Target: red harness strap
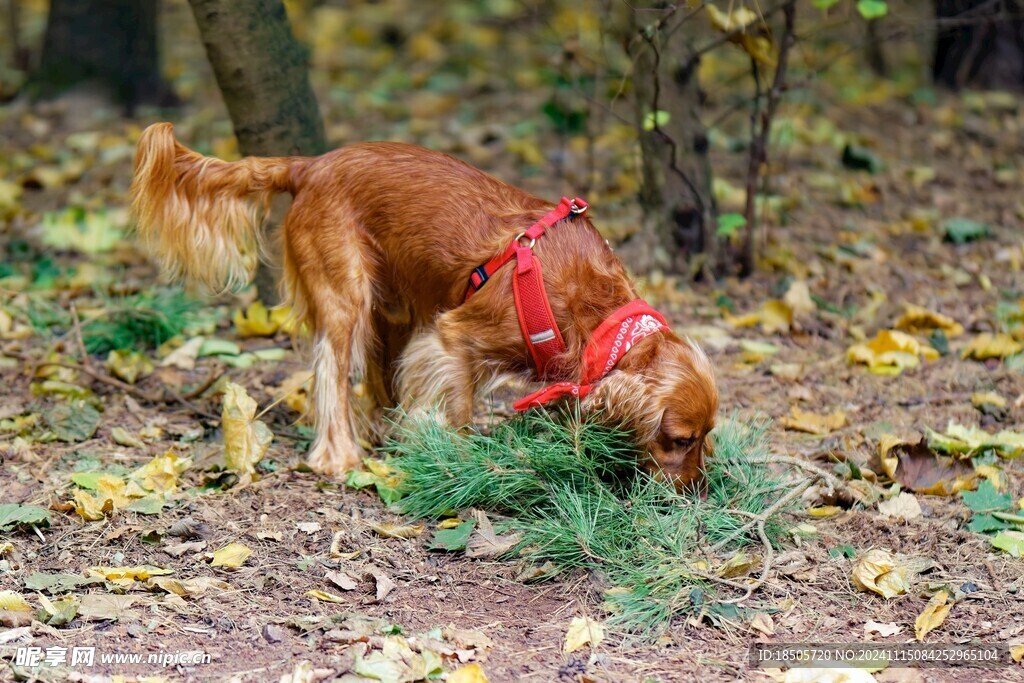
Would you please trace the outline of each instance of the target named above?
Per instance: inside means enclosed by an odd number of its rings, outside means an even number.
[[[583,398],[591,391],[595,383],[607,375],[633,346],[644,337],[670,330],[664,317],[642,299],[635,299],[612,313],[593,332],[584,353],[581,383],[561,382],[550,385],[521,399],[514,404],[515,409],[521,411],[569,396]]]
[[[549,361],[566,348],[548,301],[543,281],[541,265],[532,250],[535,242],[551,226],[570,215],[583,213],[589,205],[583,200],[563,197],[558,206],[513,240],[504,252],[473,271],[465,296],[466,301],[482,287],[493,274],[514,257],[518,263],[513,278],[514,299],[523,338],[534,362],[538,378],[545,378]],[[590,392],[596,382],[608,374],[627,351],[644,337],[670,330],[663,316],[641,299],[636,299],[612,313],[593,332],[584,353],[581,384],[559,381],[521,399],[514,404],[515,409],[521,411],[569,396],[584,397]],[[523,237],[530,240],[526,246],[519,244]]]
[[[494,273],[514,257],[518,263],[513,278],[513,292],[520,327],[525,343],[534,362],[538,378],[545,378],[549,361],[566,349],[565,345],[551,310],[544,285],[541,264],[532,251],[537,239],[544,235],[546,230],[571,214],[581,214],[588,208],[587,202],[579,198],[571,199],[563,197],[558,206],[514,239],[503,253],[473,271],[464,300],[468,299],[483,286]],[[525,238],[530,241],[524,246],[519,243]]]

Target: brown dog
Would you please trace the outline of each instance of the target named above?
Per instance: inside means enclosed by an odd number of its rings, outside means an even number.
[[[370,398],[377,406],[401,405],[407,410],[440,408],[449,425],[460,426],[470,423],[475,392],[510,374],[532,377],[539,362],[517,315],[513,278],[519,276],[516,261],[495,271],[486,285],[467,299],[467,279],[480,264],[528,240],[512,240],[551,211],[553,206],[447,155],[397,143],[358,143],[315,158],[246,158],[233,163],[203,156],[175,142],[170,123],[150,126],[139,141],[131,193],[139,234],[170,275],[194,279],[216,290],[248,284],[261,254],[261,221],[272,194],[288,192],[295,197],[283,225],[284,284],[288,300],[313,333],[317,438],[308,457],[312,468],[334,476],[358,467],[373,421],[355,407]],[[718,399],[712,366],[699,347],[654,321],[655,333],[641,336],[621,354],[614,352],[601,380],[584,386],[583,408],[599,410],[603,420],[633,429],[648,455],[642,465],[685,486],[700,480],[707,433],[713,428]],[[573,204],[573,212],[556,221],[534,245],[554,329],[564,342],[543,369],[546,378],[581,383],[588,373],[584,360],[594,331],[638,297],[626,271],[599,234]]]

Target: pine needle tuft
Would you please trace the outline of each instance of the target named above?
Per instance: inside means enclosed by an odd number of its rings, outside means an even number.
[[[610,613],[609,623],[646,640],[658,636],[674,617],[703,613],[711,618],[736,614],[736,607],[716,608],[714,568],[700,564],[715,543],[726,540],[726,554],[711,561],[722,563],[731,552],[761,541],[756,530],[735,534],[775,502],[783,485],[762,466],[751,461],[766,457],[765,423],[745,427],[732,419],[715,431],[715,456],[707,462],[708,498],[703,502],[695,495],[677,493],[671,486],[636,471],[636,453],[630,434],[578,417],[534,411],[495,426],[490,434],[453,431],[429,419],[403,420],[385,450],[399,477],[397,510],[416,518],[438,519],[472,507],[499,516],[500,533],[514,532],[520,540],[506,557],[551,564],[561,570],[584,568],[601,575],[607,585],[605,607]],[[785,533],[777,513],[763,525],[772,544]]]

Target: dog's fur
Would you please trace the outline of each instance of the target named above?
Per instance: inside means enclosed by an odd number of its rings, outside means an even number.
[[[551,209],[552,205],[444,154],[398,143],[358,143],[315,158],[246,158],[233,163],[203,156],[177,143],[170,124],[154,124],[140,138],[131,193],[140,236],[171,276],[192,278],[218,291],[250,282],[261,253],[262,218],[273,194],[287,192],[295,197],[283,225],[284,285],[288,301],[314,335],[316,439],[308,458],[313,469],[335,476],[358,467],[369,421],[358,416],[355,404],[401,405],[408,411],[440,409],[449,424],[460,427],[471,422],[474,391],[509,373],[529,377],[528,355],[517,321],[510,279],[515,265],[505,266],[467,303],[462,303],[470,271],[503,250],[512,238]],[[642,339],[584,401],[584,409],[599,409],[604,420],[633,429],[649,455],[643,464],[685,486],[700,479],[706,436],[713,426],[718,400],[713,370],[705,354],[695,344],[670,332]],[[536,245],[551,306],[568,349],[549,368],[550,379],[580,381],[583,350],[592,332],[605,317],[638,295],[622,265],[587,219],[576,217],[558,222]]]

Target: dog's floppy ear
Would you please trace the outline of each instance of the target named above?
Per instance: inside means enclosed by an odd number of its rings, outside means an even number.
[[[584,414],[600,413],[600,421],[606,424],[620,426],[635,430],[640,441],[647,441],[655,437],[660,426],[661,411],[656,408],[655,400],[641,375],[616,369],[600,381],[581,403]]]
[[[703,445],[703,451],[706,457],[710,457],[714,455],[715,449],[715,442],[714,438],[710,432],[705,435]]]

